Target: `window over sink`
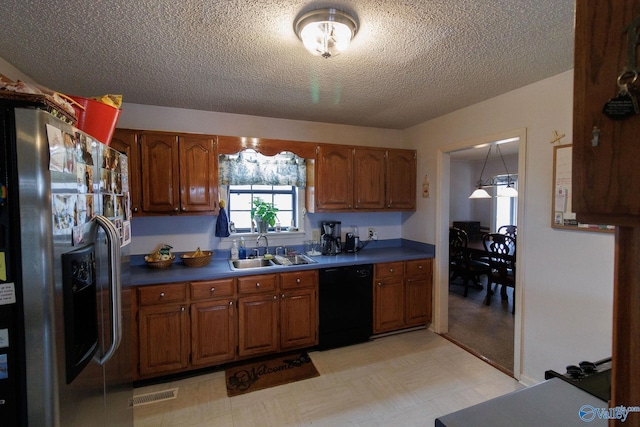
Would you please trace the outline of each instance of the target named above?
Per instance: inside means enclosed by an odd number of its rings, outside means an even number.
[[[298,190],[306,186],[306,160],[290,152],[282,152],[273,156],[266,156],[250,149],[234,154],[219,156],[219,182],[221,195],[227,202],[229,221],[234,223],[236,232],[252,232],[252,226],[251,211],[254,199],[259,198],[269,203],[273,203],[278,210],[277,221],[283,229],[293,226],[298,227],[299,198],[304,192]],[[276,231],[271,227],[268,231]]]

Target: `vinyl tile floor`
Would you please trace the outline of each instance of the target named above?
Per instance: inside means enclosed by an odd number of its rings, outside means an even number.
[[[433,426],[435,418],[522,388],[517,381],[440,336],[425,329],[375,339],[371,342],[325,351],[315,351],[308,353],[321,376],[229,398],[226,394],[224,370],[179,380],[136,388],[133,395],[138,395],[178,387],[178,398],[134,407],[134,427],[279,426]]]

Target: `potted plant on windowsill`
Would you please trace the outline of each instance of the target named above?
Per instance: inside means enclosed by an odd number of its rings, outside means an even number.
[[[269,227],[274,227],[276,221],[278,209],[271,203],[266,202],[257,196],[253,202],[254,206],[251,212],[252,217],[256,223],[256,226],[259,233],[266,233]]]

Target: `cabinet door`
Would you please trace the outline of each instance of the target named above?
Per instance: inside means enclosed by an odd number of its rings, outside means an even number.
[[[218,193],[217,182],[218,171],[217,164],[217,158],[214,138],[185,136],[179,140],[180,200],[182,212],[199,212],[214,211],[217,206]]]
[[[116,129],[111,142],[111,147],[127,156],[128,160],[128,176],[131,210],[134,215],[142,211],[141,200],[141,180],[140,176],[141,172],[140,153],[140,149],[137,138],[137,132],[133,130]]]
[[[142,191],[143,211],[157,213],[177,213],[179,209],[178,145],[177,136],[151,133],[144,133],[141,137]]]
[[[239,318],[239,334],[238,353],[240,357],[271,353],[278,350],[278,323],[279,303],[277,295],[273,293],[259,295],[239,298],[238,302]]]
[[[406,322],[407,326],[423,325],[431,322],[432,318],[432,259],[417,260],[407,261],[405,269],[407,277],[405,281],[406,303]]]
[[[234,305],[234,301],[225,299],[191,304],[191,342],[192,362],[193,366],[202,365],[211,365],[230,361],[235,359],[237,314]]]
[[[319,211],[348,211],[352,209],[353,191],[353,148],[343,146],[323,145],[318,148],[316,167],[316,209]]]
[[[318,313],[317,310],[317,293],[315,289],[304,289],[302,290],[290,291],[282,292],[280,304],[280,350],[286,350],[296,348],[312,346],[317,344]]]
[[[640,198],[637,194],[640,189],[640,170],[637,166],[637,160],[640,156],[640,145],[637,141],[640,130],[640,116],[636,115],[622,120],[613,120],[602,112],[606,102],[617,95],[619,91],[617,80],[623,70],[629,65],[635,69],[636,64],[627,64],[628,58],[627,50],[631,42],[634,59],[638,54],[635,22],[640,14],[640,1],[580,1],[576,3],[575,47],[574,70],[574,90],[572,186],[573,190],[572,205],[579,221],[589,223],[637,226],[640,222]],[[629,83],[634,80],[633,73],[629,73],[620,83]],[[598,134],[597,143],[594,136]]]
[[[408,150],[388,150],[386,166],[386,205],[387,209],[396,210],[416,210],[416,152]]]
[[[411,326],[424,325],[431,321],[431,288],[428,283],[427,279],[414,277],[406,278],[405,284],[406,296],[405,308],[406,306],[406,326]]]
[[[374,333],[379,333],[399,329],[404,326],[405,310],[404,284],[401,276],[396,278],[374,279]]]
[[[353,184],[354,198],[354,209],[371,209],[382,210],[385,206],[385,150],[381,149],[354,148],[354,180]],[[397,171],[392,172],[397,174]]]
[[[143,307],[139,309],[139,370],[141,376],[155,375],[178,371],[184,369],[188,366],[189,352],[189,335],[188,314],[183,304],[172,304]]]

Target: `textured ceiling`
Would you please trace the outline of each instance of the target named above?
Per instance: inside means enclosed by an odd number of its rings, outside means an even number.
[[[397,129],[403,129],[573,68],[573,28],[574,0],[337,0],[330,2],[286,0],[128,0],[3,0],[0,6],[0,56],[42,85],[63,93],[85,96],[113,93],[122,94],[125,102],[282,118]],[[329,59],[309,55],[293,31],[294,18],[302,12],[330,5],[355,14],[360,30],[345,53]]]

